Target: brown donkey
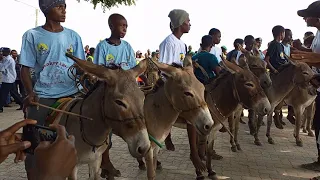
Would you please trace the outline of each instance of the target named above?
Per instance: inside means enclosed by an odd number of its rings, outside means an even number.
[[[72,116],[62,115],[55,121],[65,126],[68,133],[74,135],[76,140],[75,145],[77,150],[78,164],[89,164],[89,179],[99,180],[100,176],[99,172],[102,158],[102,153],[107,149],[107,135],[111,130],[124,139],[128,145],[129,153],[134,157],[140,157],[145,156],[150,149],[150,143],[146,127],[144,123],[143,104],[144,94],[140,90],[136,83],[135,78],[146,70],[146,62],[144,61],[131,70],[126,71],[119,69],[114,70],[85,61],[68,54],[67,56],[75,61],[80,68],[85,72],[95,76],[100,80],[91,91],[83,98],[77,98],[70,101],[66,106],[66,110],[72,112],[92,118],[93,121],[88,120]],[[77,179],[77,168],[76,166],[70,179]]]
[[[166,81],[159,79],[152,93],[147,94],[144,103],[144,112],[148,133],[154,137],[158,142],[162,143],[170,132],[173,125],[176,121],[178,117],[183,117],[186,123],[189,123],[194,126],[199,134],[204,135],[209,133],[213,125],[213,121],[204,98],[204,86],[198,81],[193,73],[191,58],[187,55],[184,61],[184,67],[176,67],[164,64],[158,62],[154,62],[166,77]],[[152,179],[155,178],[155,170],[157,167],[157,158],[160,148],[153,142],[151,141],[152,149],[145,158],[147,166],[148,179]],[[142,158],[138,158],[139,166],[140,169],[144,169],[145,165]],[[114,178],[109,175],[108,178]]]
[[[272,110],[267,117],[267,131],[266,135],[270,144],[274,144],[274,142],[270,135],[270,130],[272,122],[272,114],[276,106],[284,100],[288,105],[292,104],[296,106],[299,120],[305,108],[312,103],[312,97],[307,96],[310,87],[310,83],[309,83],[312,78],[314,74],[311,69],[307,64],[303,63],[294,63],[290,62],[289,64],[284,65],[279,69],[279,73],[275,75],[271,75],[272,82],[272,86],[265,91],[271,104]],[[257,127],[250,131],[254,131],[255,144],[261,146],[261,143],[258,137],[260,126],[264,116],[258,116],[258,122],[252,127]],[[302,146],[302,142],[297,131],[297,126],[296,129],[296,143],[298,146]],[[297,99],[296,103],[293,103],[292,96],[289,95],[294,92],[295,96],[294,99]],[[302,96],[305,92],[307,99]],[[298,127],[298,131],[300,129],[300,121]]]

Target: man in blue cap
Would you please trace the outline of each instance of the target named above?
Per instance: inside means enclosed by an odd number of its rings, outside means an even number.
[[[44,108],[33,106],[30,104],[33,102],[37,102],[51,107],[59,98],[66,97],[71,97],[79,92],[75,82],[68,75],[68,68],[74,64],[72,60],[66,57],[65,53],[70,53],[81,59],[85,59],[82,42],[80,37],[75,31],[66,28],[61,25],[66,20],[66,5],[65,0],[39,0],[39,6],[46,18],[46,23],[42,26],[29,30],[23,35],[20,59],[20,63],[22,67],[21,71],[22,81],[26,89],[27,96],[24,105],[27,109],[26,114],[27,118],[37,120],[38,125],[44,125],[49,110]],[[28,155],[25,162],[28,179],[36,179],[37,175],[37,170],[35,166],[34,156]],[[34,68],[36,79],[34,87],[32,85],[32,80],[30,76],[30,68]]]

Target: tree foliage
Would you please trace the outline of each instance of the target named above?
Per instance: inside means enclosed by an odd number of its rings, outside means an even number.
[[[117,7],[119,5],[124,5],[128,6],[135,5],[135,0],[85,0],[83,1],[87,1],[93,4],[94,6],[94,10],[99,3],[100,3],[103,10],[104,12],[106,9],[110,9],[110,8],[115,6]],[[80,0],[76,0],[79,2],[80,2]]]

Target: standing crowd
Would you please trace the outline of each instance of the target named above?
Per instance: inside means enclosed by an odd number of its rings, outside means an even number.
[[[96,48],[83,47],[81,38],[76,32],[61,25],[66,20],[66,5],[65,0],[39,0],[39,5],[46,18],[45,24],[27,31],[23,34],[21,51],[19,57],[16,51],[5,47],[1,48],[0,59],[1,82],[0,97],[0,113],[8,103],[8,97],[12,96],[17,104],[26,109],[25,115],[27,119],[32,119],[37,121],[25,120],[4,131],[0,132],[0,138],[6,139],[0,145],[0,163],[11,153],[17,153],[17,160],[24,160],[24,154],[22,150],[30,146],[30,142],[23,142],[17,137],[11,148],[12,141],[7,140],[8,134],[12,136],[19,128],[27,124],[45,125],[45,120],[50,110],[32,105],[35,101],[47,106],[52,105],[61,98],[77,96],[78,90],[74,81],[68,76],[68,69],[74,62],[66,57],[65,53],[70,53],[79,58],[99,65],[110,66],[117,66],[125,70],[135,67],[139,61],[145,58],[151,58],[165,64],[183,66],[183,61],[186,55],[191,55],[193,61],[200,66],[194,68],[194,72],[198,80],[204,84],[207,84],[216,78],[223,69],[223,63],[232,63],[237,64],[244,51],[254,54],[258,54],[262,61],[266,62],[271,73],[277,73],[280,66],[289,62],[290,55],[292,50],[299,50],[320,53],[320,1],[311,4],[308,9],[299,11],[298,15],[304,18],[308,26],[317,28],[318,32],[315,36],[310,32],[306,32],[303,44],[298,40],[293,40],[291,30],[278,25],[272,29],[273,40],[268,45],[268,49],[264,51],[260,49],[262,42],[262,38],[255,38],[251,35],[247,35],[244,39],[238,38],[234,40],[234,49],[228,52],[225,46],[219,47],[222,33],[219,29],[215,28],[210,29],[207,35],[202,36],[200,47],[197,52],[193,52],[191,46],[187,46],[180,38],[190,31],[190,16],[185,10],[175,9],[169,13],[171,34],[166,37],[159,45],[159,49],[152,52],[148,50],[145,55],[140,51],[135,52],[128,41],[123,40],[127,32],[128,23],[125,17],[119,14],[111,14],[108,20],[111,35],[98,43]],[[75,165],[76,154],[73,136],[57,138],[56,142],[50,145],[46,144],[37,148],[35,155],[27,155],[25,163],[28,179],[48,179],[48,177],[56,177],[56,179],[63,179],[68,175],[68,171]],[[317,108],[314,121],[317,137],[319,133],[320,112],[320,98],[317,98]],[[65,130],[62,126],[55,126],[60,136]],[[188,125],[188,133],[196,133],[196,129]],[[70,153],[61,152],[57,146],[68,145],[63,150]],[[166,142],[167,148],[174,151],[174,145]],[[199,69],[201,65],[209,77],[204,76],[203,72]],[[320,169],[320,160],[313,164]],[[191,155],[197,153],[197,150],[191,149]],[[139,81],[144,82],[145,78],[141,77]]]

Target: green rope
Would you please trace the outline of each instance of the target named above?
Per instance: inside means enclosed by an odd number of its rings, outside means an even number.
[[[161,148],[163,148],[163,145],[159,142],[152,136],[149,134],[149,140],[152,141]]]

